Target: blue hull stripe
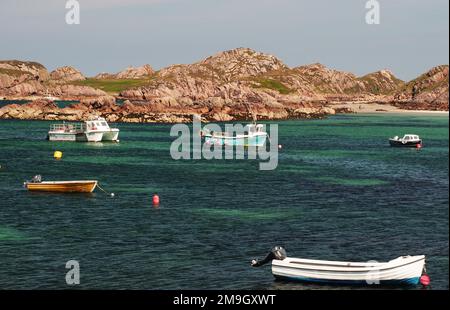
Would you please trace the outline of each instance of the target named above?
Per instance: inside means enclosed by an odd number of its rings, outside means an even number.
[[[342,285],[356,285],[371,286],[366,281],[354,280],[337,280],[321,279],[298,277],[274,276],[278,280],[293,281],[310,283]],[[380,285],[417,285],[419,282],[419,277],[414,277],[416,278],[411,278],[395,280],[384,280],[380,281]]]

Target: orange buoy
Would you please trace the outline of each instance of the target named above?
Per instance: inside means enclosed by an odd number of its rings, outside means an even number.
[[[158,195],[156,194],[154,194],[152,201],[154,206],[158,206],[160,203],[160,199]]]

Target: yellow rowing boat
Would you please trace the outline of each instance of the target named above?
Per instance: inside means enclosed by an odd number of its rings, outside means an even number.
[[[76,192],[81,193],[92,193],[95,189],[99,181],[46,181],[44,182],[26,182],[25,184],[26,188],[30,191],[58,192],[72,193]]]

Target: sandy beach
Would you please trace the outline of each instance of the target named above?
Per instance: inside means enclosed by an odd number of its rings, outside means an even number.
[[[412,110],[402,109],[395,106],[389,104],[367,103],[337,103],[329,105],[331,108],[339,110],[340,109],[346,109],[349,111],[356,113],[417,113],[438,114],[449,115],[449,111],[444,111],[422,110]]]

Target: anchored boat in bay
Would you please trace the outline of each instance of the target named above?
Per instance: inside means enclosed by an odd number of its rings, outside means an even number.
[[[48,133],[48,141],[53,141],[85,142],[99,142],[103,141],[118,142],[119,133],[119,129],[115,128],[110,128],[105,118],[97,117],[81,123],[68,123],[64,122],[61,124],[52,124]]]

